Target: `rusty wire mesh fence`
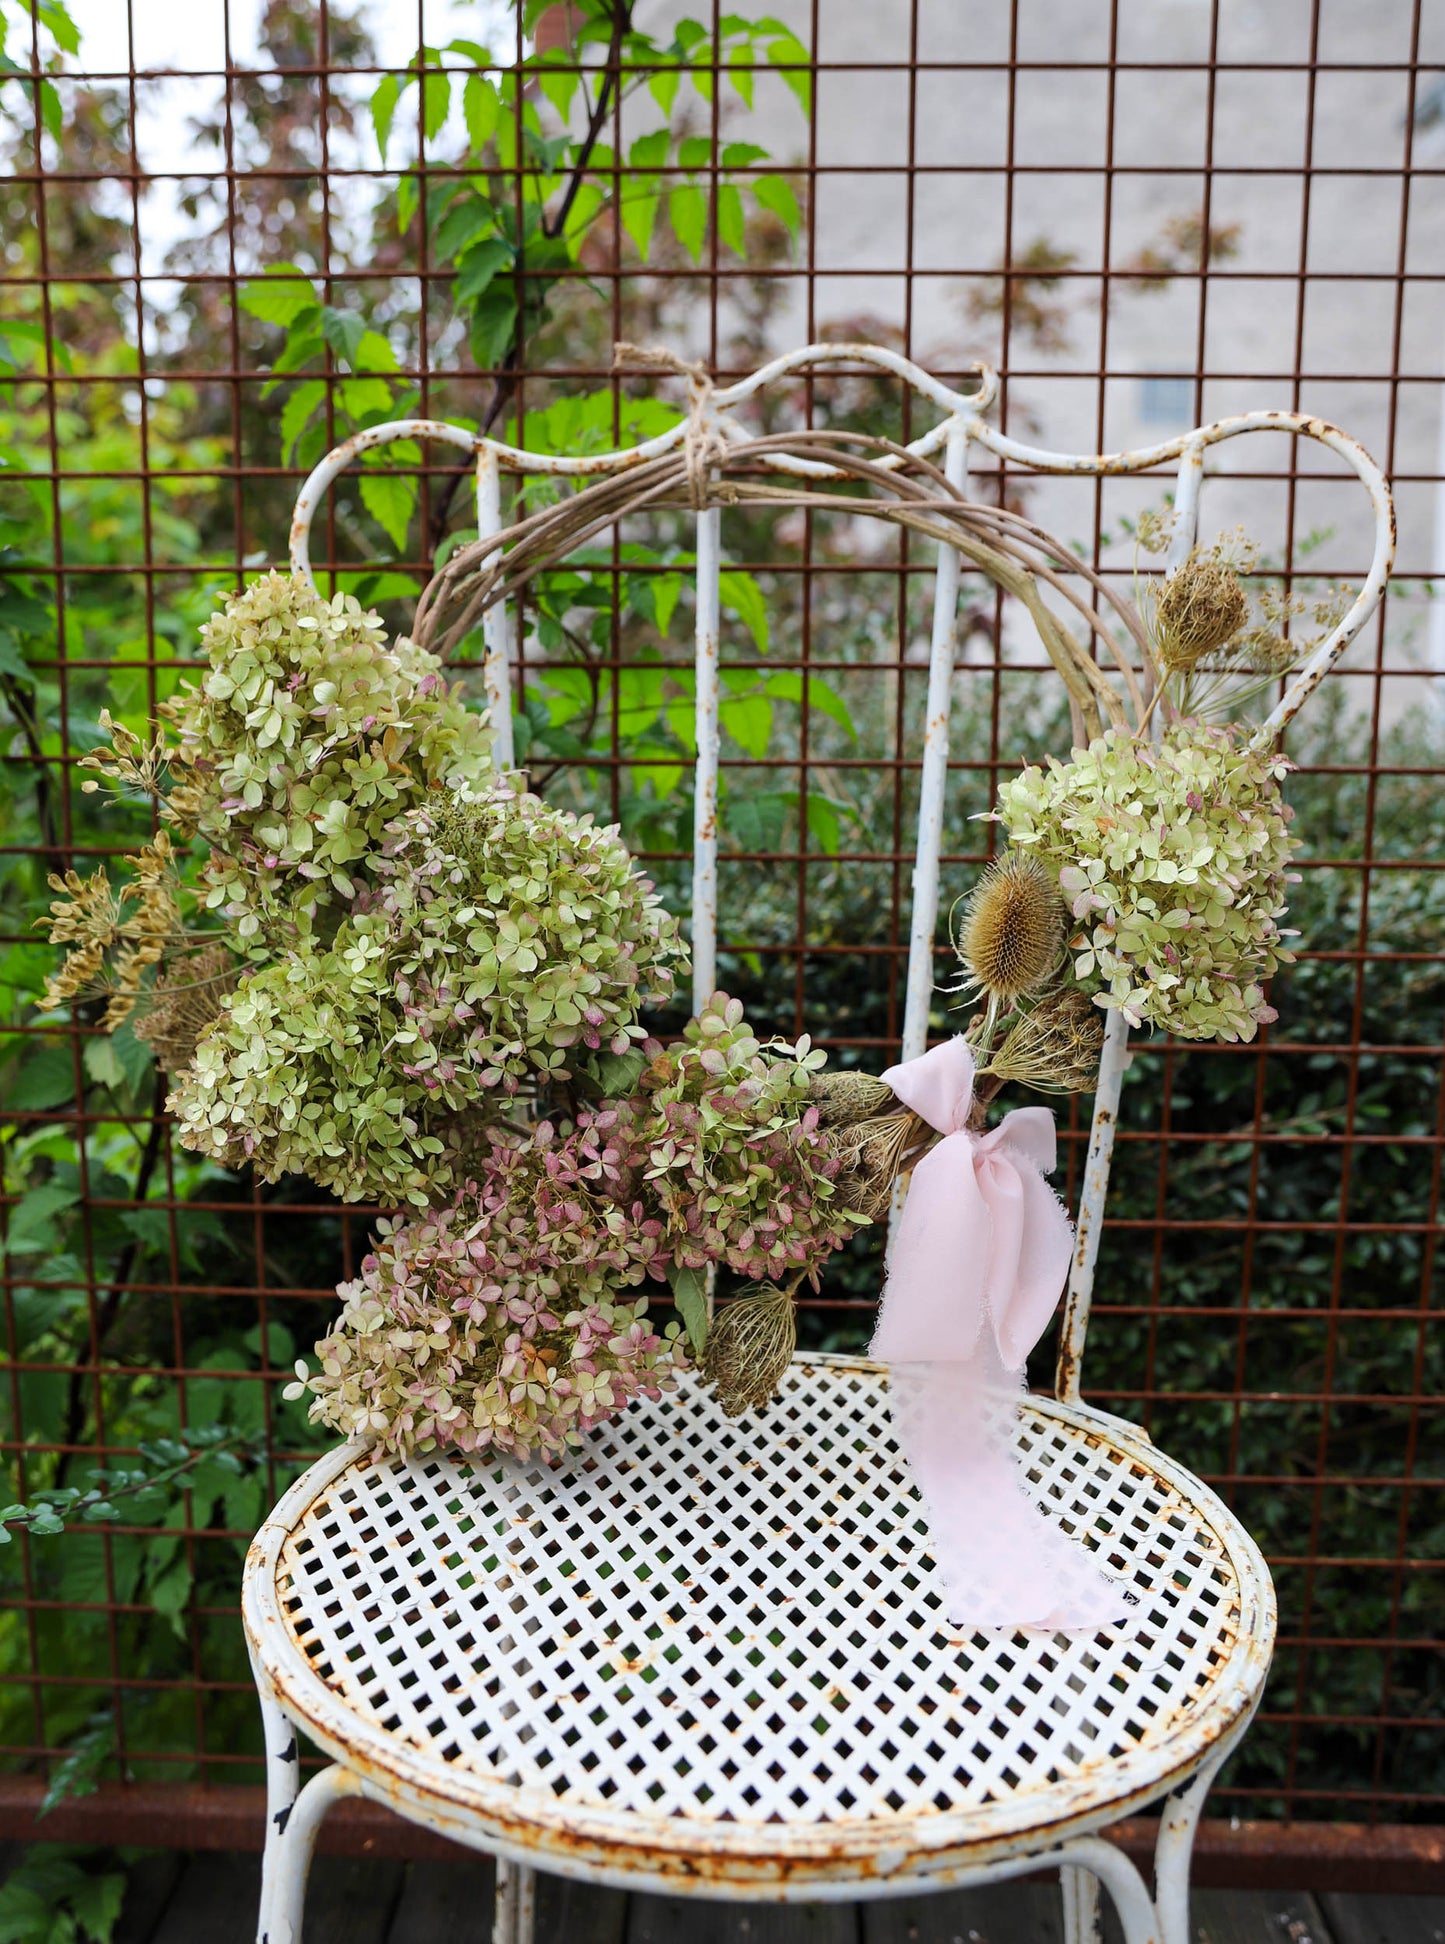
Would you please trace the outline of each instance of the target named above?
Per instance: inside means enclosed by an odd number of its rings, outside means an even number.
[[[146,825],[78,791],[102,706],[138,726],[197,664],[197,630],[217,596],[284,554],[290,499],[314,458],[357,425],[415,410],[574,450],[640,436],[675,408],[610,375],[612,340],[660,341],[732,375],[797,342],[841,335],[894,345],[958,384],[976,356],[998,365],[1005,427],[1059,449],[1136,447],[1208,418],[1270,404],[1316,412],[1361,437],[1396,483],[1401,561],[1381,616],[1289,739],[1306,850],[1295,902],[1301,959],[1275,986],[1279,1019],[1248,1047],[1139,1040],[1129,1080],[1085,1388],[1201,1471],[1262,1539],[1281,1595],[1281,1642],[1261,1721],[1215,1793],[1215,1812],[1404,1821],[1438,1818],[1445,1795],[1441,1644],[1445,1530],[1439,1255],[1445,1100],[1443,605],[1429,578],[1444,527],[1439,375],[1445,320],[1445,0],[1176,1],[791,0],[777,19],[657,6],[549,8],[297,0],[108,0],[64,9],[0,0],[9,72],[0,81],[0,695],[5,711],[4,1448],[17,1501],[209,1426],[234,1460],[196,1460],[165,1508],[18,1539],[3,1554],[0,1727],[14,1771],[57,1779],[255,1780],[258,1740],[235,1603],[245,1539],[316,1437],[279,1390],[364,1252],[373,1211],[341,1207],[293,1178],[270,1188],[200,1163],[172,1140],[145,1045],[39,1014],[45,872],[114,858]],[[903,536],[798,515],[728,520],[721,976],[765,1026],[811,1033],[844,1062],[884,1065],[898,1040],[927,644],[928,550]],[[658,516],[535,591],[516,703],[527,765],[545,794],[614,816],[681,908],[690,836],[688,523]],[[993,842],[986,812],[1001,774],[1064,736],[1039,666],[990,594],[966,576],[944,901],[965,890]],[[1368,509],[1344,476],[1283,438],[1236,444],[1205,491],[1204,531],[1245,523],[1269,572],[1308,602],[1367,563]],[[315,540],[318,563],[402,627],[435,554],[469,519],[451,454],[405,450],[337,487]],[[1136,572],[1133,524],[1167,480],[1053,482],[980,475],[1110,574]],[[909,436],[923,429],[896,388],[859,372],[792,383],[762,414]],[[814,1344],[866,1342],[880,1252],[860,1241],[807,1312]],[[1072,1194],[1088,1125],[1076,1110],[1062,1124]]]

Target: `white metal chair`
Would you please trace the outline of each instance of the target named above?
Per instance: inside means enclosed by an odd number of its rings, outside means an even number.
[[[1099,1882],[1113,1895],[1127,1944],[1187,1944],[1190,1851],[1207,1789],[1258,1706],[1275,1633],[1272,1585],[1258,1549],[1221,1501],[1131,1424],[1080,1403],[1078,1384],[1127,1036],[1117,1012],[1106,1036],[1054,1397],[1021,1407],[1017,1439],[1031,1494],[1139,1594],[1130,1619],[1096,1633],[966,1632],[945,1621],[929,1573],[926,1524],[891,1432],[885,1369],[860,1357],[799,1356],[770,1410],[738,1426],[690,1379],[662,1402],[632,1407],[562,1465],[435,1455],[406,1462],[343,1446],[317,1461],[285,1495],[257,1534],[246,1567],[243,1610],[266,1730],[269,1819],[260,1927],[261,1944],[298,1944],[308,1862],[320,1822],[337,1797],[358,1793],[498,1858],[497,1944],[529,1944],[534,1868],[601,1883],[738,1900],[865,1899],[1062,1868],[1069,1944],[1094,1936]],[[1375,608],[1393,557],[1389,490],[1369,456],[1337,429],[1294,413],[1253,413],[1198,429],[1147,451],[1077,458],[1020,445],[985,423],[993,379],[962,396],[894,352],[836,343],[784,356],[708,401],[721,437],[729,408],[780,376],[827,361],[891,371],[944,414],[912,450],[943,455],[948,480],[963,486],[973,445],[1044,473],[1123,474],[1178,461],[1173,565],[1192,544],[1206,449],[1256,429],[1292,432],[1331,447],[1368,487],[1375,513],[1374,561],[1359,597],[1268,719],[1270,734],[1289,718]],[[939,548],[902,1058],[924,1051],[930,999],[960,560]],[[714,506],[698,513],[695,996],[715,986],[719,520]],[[628,453],[559,460],[521,452],[434,421],[377,426],[327,456],[298,499],[292,564],[307,574],[309,521],[323,491],[363,448],[398,438],[446,440],[476,453],[481,530],[500,528],[500,468],[593,477],[676,446],[682,426]],[[486,617],[487,681],[503,762],[510,762],[509,622],[496,608]],[[1154,1889],[1101,1829],[1162,1798]],[[299,1788],[298,1727],[333,1761]],[[780,472],[817,472],[805,454],[777,458]]]

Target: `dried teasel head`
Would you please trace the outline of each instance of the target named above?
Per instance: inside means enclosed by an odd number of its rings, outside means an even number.
[[[712,1386],[726,1415],[736,1418],[771,1401],[796,1348],[796,1313],[791,1289],[775,1285],[757,1285],[720,1307],[709,1327],[701,1362],[702,1374]]]
[[[822,1127],[848,1126],[871,1119],[896,1106],[896,1097],[886,1082],[874,1076],[855,1070],[813,1073],[809,1078],[808,1103],[817,1108],[819,1123]]]
[[[1043,995],[1035,1006],[1012,1027],[997,1050],[989,1058],[987,1071],[999,1078],[1043,1091],[1074,1093],[1090,1091],[1096,1082],[1105,1028],[1104,1014],[1077,985],[1065,984]]]
[[[1064,908],[1055,885],[1044,867],[1026,853],[1012,850],[988,866],[966,906],[955,946],[972,983],[989,995],[1009,1002],[1039,989],[1056,971],[1064,945]]]
[[[1167,671],[1190,672],[1202,658],[1219,650],[1244,626],[1248,616],[1248,599],[1237,574],[1216,549],[1207,551],[1196,548],[1162,583],[1155,600],[1155,637],[1160,660]]]
[[[223,945],[212,945],[163,969],[145,999],[133,1025],[136,1037],[151,1046],[160,1068],[174,1076],[189,1066],[201,1035],[220,1013],[223,999],[236,987],[237,969],[233,953]]]

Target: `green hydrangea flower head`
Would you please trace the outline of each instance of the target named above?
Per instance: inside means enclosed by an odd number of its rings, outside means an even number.
[[[495,1112],[527,1080],[567,1080],[581,1052],[622,1052],[644,1036],[639,1009],[669,996],[686,951],[677,929],[615,833],[531,797],[500,790],[480,800],[440,793],[387,826],[374,889],[360,896],[328,946],[306,937],[242,980],[200,1041],[171,1101],[183,1144],[234,1168],[249,1163],[266,1181],[299,1172],[345,1199],[426,1206],[445,1199],[460,1183],[468,1118]]]
[[[178,822],[213,846],[206,878],[207,904],[233,922],[242,944],[303,934],[346,908],[369,880],[370,862],[388,823],[437,787],[483,787],[491,769],[491,740],[484,716],[467,710],[459,689],[448,687],[437,658],[402,638],[388,645],[382,620],[345,593],[327,600],[296,577],[271,571],[229,602],[201,631],[210,667],[198,689],[187,687],[168,710],[180,738],[168,808]]]
[[[1275,1018],[1262,987],[1280,964],[1293,962],[1278,921],[1286,914],[1287,868],[1295,849],[1279,784],[1291,765],[1280,755],[1237,742],[1231,730],[1187,722],[1171,725],[1157,746],[1113,729],[1063,763],[1050,757],[1047,768],[1029,767],[1000,790],[998,815],[1014,843],[1047,865],[1080,928],[1073,941],[1075,978],[1106,1008],[1120,1010],[1133,1026],[1151,1025],[1191,1039],[1253,1040],[1259,1025]]]
[[[392,825],[377,870],[383,882],[373,908],[387,923],[389,966],[408,1021],[401,1035],[410,1070],[440,1085],[449,1085],[457,1056],[479,1070],[482,1085],[512,1092],[532,1074],[567,1078],[578,1051],[623,1053],[646,1036],[638,1017],[643,1006],[668,1000],[688,955],[680,932],[612,826],[602,827],[526,793],[497,789],[483,798],[436,796]]]

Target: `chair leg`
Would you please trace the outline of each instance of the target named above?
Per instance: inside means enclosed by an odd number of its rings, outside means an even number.
[[[492,1944],[533,1944],[535,1908],[535,1872],[528,1867],[498,1858],[496,1866],[496,1895]]]
[[[1098,1944],[1099,1898],[1099,1882],[1091,1872],[1076,1866],[1064,1866],[1060,1871],[1063,1902],[1065,1944]]]
[[[267,1823],[257,1944],[300,1944],[307,1873],[320,1823],[335,1799],[358,1792],[360,1786],[350,1772],[335,1765],[316,1774],[303,1790],[299,1785],[299,1752],[295,1727],[267,1688],[259,1688],[267,1757]]]
[[[1187,1786],[1168,1798],[1162,1810],[1155,1854],[1155,1900],[1161,1944],[1190,1944],[1189,1908],[1192,1850],[1205,1799],[1223,1758],[1209,1762]]]

